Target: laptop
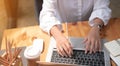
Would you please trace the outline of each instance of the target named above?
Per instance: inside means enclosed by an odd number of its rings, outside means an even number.
[[[82,42],[84,39],[83,38],[71,37],[70,36],[69,40],[73,48],[73,53],[72,57],[63,57],[58,54],[56,48],[56,42],[54,38],[52,37],[51,37],[49,46],[47,55],[46,60],[46,62],[62,63],[67,64],[74,64],[79,65],[94,66],[111,66],[110,61],[110,59],[109,52],[105,49],[103,44],[107,41],[103,40],[101,40],[102,45],[101,52],[98,52],[90,54],[89,53],[85,54],[85,51],[84,44],[82,44]]]

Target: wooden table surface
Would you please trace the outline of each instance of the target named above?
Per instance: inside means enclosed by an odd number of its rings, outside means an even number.
[[[45,61],[46,56],[49,44],[50,36],[46,33],[42,31],[39,27],[40,26],[29,26],[31,27],[17,28],[13,29],[9,29],[5,30],[3,36],[1,49],[5,49],[5,46],[6,42],[10,42],[13,46],[13,47],[15,46],[19,47],[23,46],[27,46],[31,45],[34,38],[40,38],[44,40],[44,49],[40,57],[41,62],[42,61]],[[120,38],[120,18],[112,18],[109,22],[109,24],[103,28],[101,35],[101,37],[107,39],[109,41]],[[77,24],[69,23],[68,26],[68,35],[74,37],[85,37],[88,33],[90,29],[90,26],[89,26],[87,21],[83,21],[85,22],[77,22]],[[63,23],[62,25],[63,27],[63,34],[66,35],[67,35],[67,32],[65,26],[66,28],[66,24]],[[112,66],[116,66],[114,62],[111,59],[111,62]]]

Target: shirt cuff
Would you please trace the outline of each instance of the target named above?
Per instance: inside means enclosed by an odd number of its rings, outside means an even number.
[[[62,25],[57,23],[55,24],[53,24],[49,26],[47,32],[49,36],[51,36],[50,31],[52,27],[56,25],[61,32],[62,30]]]
[[[58,21],[50,22],[52,21],[48,21],[43,24],[43,21],[39,26],[42,30],[46,32],[50,35],[50,31],[53,26],[57,25],[60,30],[62,30],[62,27],[60,21],[56,20]]]
[[[94,19],[97,18],[101,19],[103,21],[104,25],[107,25],[107,21],[106,21],[100,17],[94,17],[88,20],[90,21],[88,22],[90,26],[94,26]]]
[[[103,13],[105,14],[99,13],[99,15],[97,11],[93,13],[92,14],[89,19],[89,25],[92,26],[94,25],[94,19],[97,18],[101,19],[104,23],[104,25],[108,25],[107,24],[111,16],[107,14]],[[107,16],[106,17],[106,15],[107,15]]]

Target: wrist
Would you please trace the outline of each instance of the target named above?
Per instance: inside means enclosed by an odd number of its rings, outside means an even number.
[[[99,33],[100,33],[100,28],[97,27],[99,26],[95,26],[91,28],[91,31],[95,32],[96,34],[96,32]]]
[[[101,19],[97,18],[95,18],[94,21],[94,25],[91,27],[96,27],[100,29],[101,30],[104,25],[104,23]]]
[[[59,30],[57,26],[53,26],[50,31],[51,35],[56,39],[58,39],[62,37],[63,35],[61,31]]]
[[[94,28],[101,30],[103,26],[103,24],[98,24],[96,23],[91,27]]]

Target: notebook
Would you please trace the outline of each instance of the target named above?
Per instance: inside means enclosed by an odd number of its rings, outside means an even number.
[[[102,49],[101,52],[97,52],[94,54],[95,53],[89,54],[85,54],[85,51],[84,44],[82,44],[83,38],[70,37],[69,39],[71,44],[73,48],[73,53],[72,57],[63,57],[58,54],[56,50],[56,42],[54,38],[52,37],[51,36],[50,44],[48,50],[47,57],[46,58],[46,62],[53,62],[57,63],[72,64],[80,65],[95,66],[112,66],[110,64],[110,60],[109,53],[103,46],[105,45],[102,45]],[[102,40],[102,44],[104,44],[105,40]]]
[[[110,56],[115,63],[119,66],[120,66],[120,39],[115,39],[117,40],[114,40],[107,42],[104,44],[107,49],[110,53]]]

